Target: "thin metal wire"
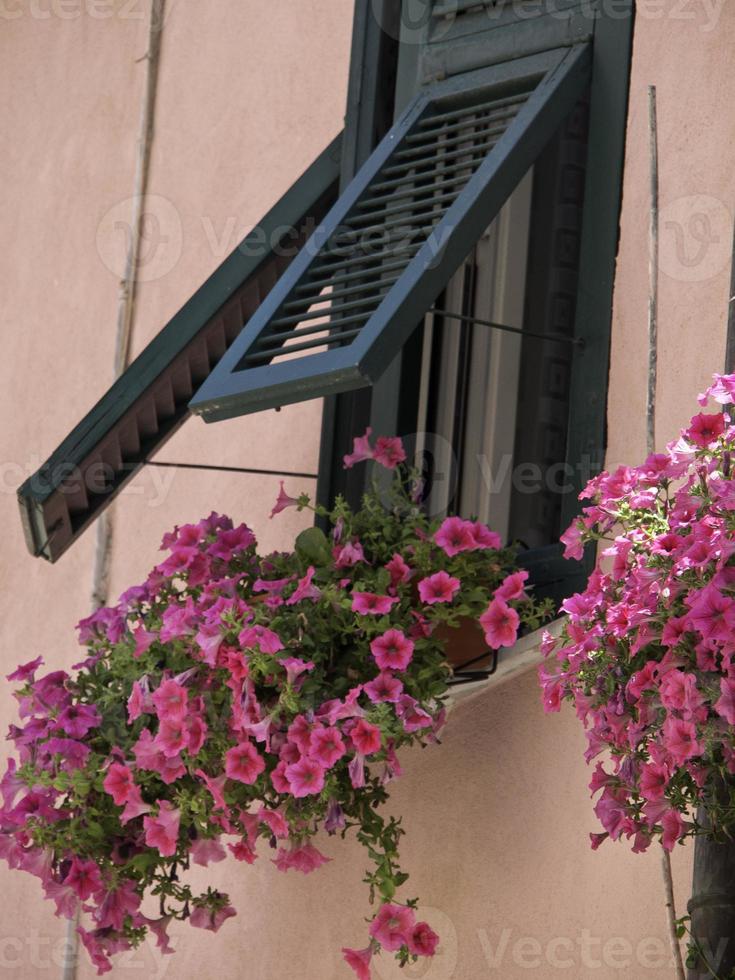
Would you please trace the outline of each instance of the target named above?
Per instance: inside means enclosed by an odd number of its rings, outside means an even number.
[[[496,672],[498,665],[498,652],[488,650],[485,654],[475,657],[461,664],[454,669],[454,675],[448,682],[448,686],[454,686],[479,680],[486,679],[491,676]],[[493,657],[489,668],[483,670],[467,671],[467,668],[484,659],[489,655]]]
[[[301,478],[316,479],[319,474],[313,473],[239,467],[179,462],[169,462],[145,460],[144,465],[160,467],[199,470],[209,470],[225,472],[231,472],[261,475]]]
[[[459,314],[433,307],[426,312],[447,318],[469,323],[519,335],[547,341],[567,344],[579,347],[584,347],[584,340],[580,338],[571,338],[556,334],[544,334],[486,320],[467,315]]]

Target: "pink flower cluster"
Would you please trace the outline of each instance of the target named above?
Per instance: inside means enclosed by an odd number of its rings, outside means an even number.
[[[557,712],[563,699],[571,700],[588,733],[587,763],[599,757],[589,789],[600,795],[594,809],[605,831],[591,836],[595,848],[605,839],[631,838],[634,851],[644,851],[655,837],[670,851],[681,838],[701,832],[696,810],[703,806],[715,830],[733,831],[732,817],[722,806],[721,775],[735,773],[735,482],[731,469],[735,429],[727,412],[697,414],[665,453],[651,455],[642,465],[601,474],[590,482],[581,497],[592,502],[563,537],[568,557],[581,558],[585,542],[599,540],[607,542],[585,591],[566,600],[562,606],[568,617],[560,639],[545,637],[546,660],[540,670],[545,710]],[[710,397],[727,406],[735,397],[735,376],[716,376],[713,386],[699,398],[703,406]]]
[[[61,916],[85,915],[79,933],[100,974],[111,969],[110,957],[140,941],[141,930],[151,930],[163,952],[172,952],[166,932],[173,918],[213,932],[235,913],[226,895],[210,888],[204,895],[193,894],[181,871],[191,862],[205,867],[229,856],[252,865],[263,837],[274,847],[276,869],[310,874],[329,860],[312,842],[318,830],[333,835],[371,815],[361,835],[379,869],[366,879],[385,901],[370,927],[369,947],[344,954],[361,978],[369,976],[370,957],[382,947],[396,954],[401,963],[434,953],[437,937],[409,906],[393,905],[394,889],[406,878],[393,863],[401,828],[379,816],[387,783],[402,774],[397,753],[403,745],[435,743],[446,716],[443,698],[450,671],[441,656],[446,642],[438,626],[456,626],[463,617],[480,622],[490,647],[511,646],[524,618],[540,614],[526,590],[527,573],[515,571],[497,536],[484,525],[451,517],[436,526],[421,512],[410,489],[403,500],[408,512],[385,510],[377,496],[355,515],[340,504],[331,515],[331,541],[314,527],[294,551],[260,556],[251,530],[215,513],[197,523],[175,528],[161,543],[165,555],[143,583],[127,590],[113,607],[100,609],[79,624],[79,642],[89,649],[73,676],[60,670],[38,676],[40,657],[18,668],[8,679],[18,683],[20,725],[10,726],[19,759],[11,759],[0,786],[0,854],[13,866],[37,875]],[[405,452],[398,439],[378,439],[373,447],[365,434],[347,463],[370,458],[395,472],[400,485]],[[308,497],[290,497],[282,486],[273,514],[289,506],[308,507]],[[150,919],[139,910],[148,894],[158,895],[160,916]]]

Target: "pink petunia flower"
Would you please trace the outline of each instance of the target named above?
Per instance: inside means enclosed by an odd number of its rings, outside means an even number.
[[[475,543],[474,548],[478,550],[482,549],[495,550],[501,549],[502,545],[502,540],[499,534],[493,531],[485,525],[479,522],[476,522],[471,525],[471,532]]]
[[[381,670],[390,670],[405,671],[412,659],[414,650],[414,643],[404,635],[402,631],[395,629],[390,629],[372,641],[370,646],[373,657]]]
[[[440,571],[419,582],[418,588],[421,601],[428,605],[441,602],[445,603],[452,602],[461,585],[460,581],[456,578],[451,576],[445,571]]]
[[[377,438],[373,454],[373,459],[381,465],[389,469],[395,469],[398,465],[406,460],[406,453],[401,440],[397,437],[386,437],[382,436]]]
[[[581,530],[576,520],[569,527],[560,537],[561,542],[565,545],[563,556],[566,559],[583,560],[584,552]]]
[[[320,598],[321,594],[320,589],[312,584],[312,580],[316,570],[313,566],[309,566],[306,575],[298,581],[297,587],[293,593],[286,601],[286,605],[293,605],[299,602],[307,600],[314,602]]]
[[[357,950],[349,948],[342,948],[341,951],[344,959],[347,964],[355,973],[358,980],[371,980],[370,962],[372,957],[372,947],[369,946],[361,950]]]
[[[270,514],[270,519],[289,507],[298,505],[299,499],[288,495],[285,491],[284,486],[284,481],[280,480],[280,490],[275,504]]]
[[[367,756],[379,751],[381,744],[381,731],[379,727],[368,722],[364,719],[359,719],[350,732],[350,738],[358,753],[363,756]]]
[[[231,748],[225,753],[225,773],[230,778],[249,785],[254,783],[265,768],[265,762],[254,745],[247,740]]]
[[[337,727],[316,728],[311,734],[309,749],[309,754],[311,758],[316,760],[323,768],[329,769],[346,753],[345,744]]]
[[[151,806],[145,803],[142,797],[140,788],[135,784],[128,794],[123,811],[120,816],[120,822],[124,824],[135,818],[147,813],[151,812]]]
[[[501,585],[493,593],[494,597],[508,602],[508,601],[521,598],[525,593],[525,583],[529,576],[528,571],[522,570],[511,574],[506,577]]]
[[[473,523],[454,516],[445,519],[434,535],[434,541],[447,555],[451,557],[464,551],[474,550],[476,546],[476,540],[473,533]]]
[[[172,678],[163,681],[151,697],[159,719],[165,719],[183,718],[186,714],[188,706],[188,690]]]
[[[210,864],[220,862],[226,858],[226,851],[220,842],[215,838],[198,838],[191,844],[190,853],[193,862],[201,866],[206,867]]]
[[[713,705],[715,711],[722,717],[726,719],[731,726],[735,726],[735,680],[729,677],[722,677],[720,680],[720,689],[721,695],[717,701]]]
[[[374,703],[386,702],[391,703],[397,702],[403,691],[403,686],[402,682],[388,671],[381,671],[374,679],[364,685],[364,690],[369,699]]]
[[[290,791],[294,797],[301,798],[311,795],[318,795],[324,787],[325,775],[325,769],[316,759],[304,757],[297,762],[285,767],[285,776],[290,785]]]
[[[416,924],[414,911],[410,908],[390,903],[385,902],[371,923],[369,929],[370,935],[379,942],[384,949],[390,952],[395,952],[408,943],[408,938],[413,935]]]
[[[274,654],[284,648],[279,636],[273,631],[261,625],[257,625],[250,627],[246,627],[240,633],[237,640],[244,649],[258,647],[262,653],[270,654]]]
[[[520,620],[517,612],[501,598],[494,598],[489,605],[487,610],[480,617],[479,621],[484,631],[486,643],[493,649],[512,646],[516,642]]]
[[[84,738],[88,731],[99,726],[102,717],[96,707],[90,705],[72,704],[62,710],[56,720],[56,725],[63,730],[68,737],[78,739]]]
[[[386,596],[365,592],[352,592],[352,611],[362,615],[384,615],[390,612],[392,607],[400,600],[396,597]]]
[[[418,922],[414,928],[413,932],[407,938],[407,944],[409,952],[413,955],[428,957],[434,957],[439,940],[439,937],[429,926],[427,922]]]
[[[385,568],[389,571],[391,578],[391,589],[395,589],[398,585],[407,583],[412,576],[412,572],[409,566],[400,554],[396,553],[386,565]]]
[[[722,413],[710,414],[699,413],[692,418],[688,429],[683,432],[684,438],[702,448],[706,448],[716,441],[722,434],[725,428],[725,418]]]
[[[301,845],[294,845],[289,849],[279,848],[277,857],[272,861],[280,871],[297,870],[304,874],[310,873],[332,860],[324,855],[315,847],[311,843]]]
[[[81,901],[85,901],[96,892],[101,890],[103,886],[99,867],[95,861],[89,860],[84,860],[74,857],[64,881],[64,885],[71,887]]]
[[[362,546],[359,541],[355,542],[348,541],[344,545],[333,548],[333,555],[335,562],[335,567],[339,569],[348,568],[365,561],[364,551]]]
[[[373,430],[368,426],[364,435],[359,437],[354,438],[352,453],[344,456],[343,463],[345,469],[350,469],[357,463],[374,459],[373,452],[369,442],[369,438]]]
[[[113,802],[117,805],[123,805],[127,800],[134,786],[133,774],[129,767],[120,763],[112,763],[103,782],[103,787],[108,794],[113,797]]]
[[[200,905],[195,907],[189,918],[189,922],[192,926],[205,929],[216,933],[222,925],[227,919],[236,915],[236,910],[228,904],[215,910],[213,910],[208,907]]]
[[[168,800],[158,800],[159,811],[157,816],[144,816],[143,821],[145,832],[145,841],[147,846],[157,849],[162,856],[171,856],[176,853],[180,820],[180,811],[174,807]]]
[[[688,759],[701,754],[702,748],[697,741],[695,725],[691,722],[679,719],[668,717],[662,727],[662,731],[665,747],[678,765],[683,765]]]

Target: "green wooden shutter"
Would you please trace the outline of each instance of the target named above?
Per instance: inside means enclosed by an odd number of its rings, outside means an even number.
[[[342,139],[340,134],[163,329],[54,452],[41,468],[19,488],[18,497],[27,544],[31,553],[55,562],[189,415],[190,396],[205,379],[240,332],[243,325],[275,285],[311,230],[337,198]]]
[[[527,56],[426,87],[409,105],[360,170],[299,255],[191,401],[190,408],[208,422],[369,385],[378,379],[414,328],[581,94],[589,80],[590,47],[584,43]]]

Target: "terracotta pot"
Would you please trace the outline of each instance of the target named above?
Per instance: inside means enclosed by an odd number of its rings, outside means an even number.
[[[492,668],[494,663],[494,652],[487,646],[482,629],[476,620],[469,618],[463,618],[457,628],[451,628],[445,625],[439,626],[436,631],[436,636],[446,643],[445,651],[447,660],[455,670],[470,671],[485,671]]]

